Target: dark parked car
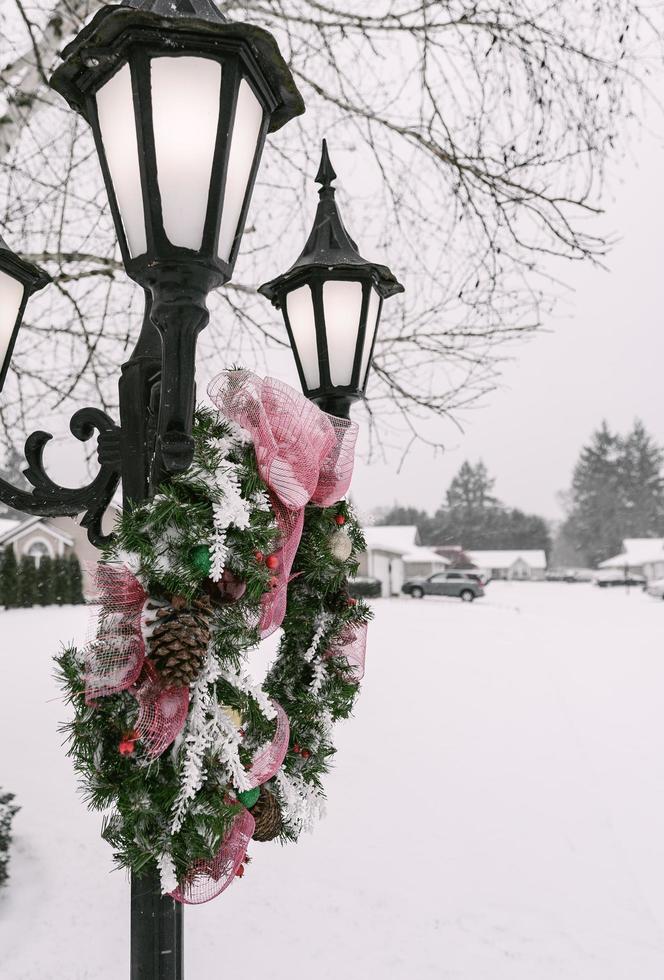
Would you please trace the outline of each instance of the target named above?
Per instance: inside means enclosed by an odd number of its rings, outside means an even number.
[[[414,578],[406,581],[402,587],[402,592],[410,595],[414,598],[422,598],[426,595],[436,595],[457,597],[466,602],[471,602],[475,599],[484,595],[484,590],[480,582],[475,578],[468,577],[464,572],[452,571],[446,571],[433,574],[427,578]]]

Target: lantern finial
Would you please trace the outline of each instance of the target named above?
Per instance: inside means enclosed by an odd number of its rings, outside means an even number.
[[[212,0],[124,0],[122,6],[130,7],[134,9],[152,13],[167,17],[195,17],[203,20],[226,23],[226,18]]]
[[[322,141],[322,154],[319,169],[314,182],[321,184],[321,197],[326,190],[331,189],[334,195],[335,188],[332,188],[332,182],[338,177],[331,163],[328,150],[326,138]]]

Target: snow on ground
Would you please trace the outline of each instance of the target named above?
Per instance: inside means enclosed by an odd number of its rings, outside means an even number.
[[[254,845],[247,875],[213,903],[185,911],[187,980],[254,975],[276,980],[366,980],[651,980],[664,977],[664,642],[664,605],[636,591],[599,590],[587,585],[491,583],[486,598],[468,606],[454,599],[379,600],[371,632],[367,678],[355,718],[339,729],[337,770],[329,780],[329,817],[297,846]],[[23,808],[17,818],[10,886],[0,898],[0,976],[5,980],[122,980],[128,976],[128,887],[123,873],[112,872],[109,848],[98,838],[99,816],[87,813],[76,795],[74,780],[56,730],[63,713],[48,658],[57,641],[85,633],[86,610],[0,611],[0,785],[15,792]]]

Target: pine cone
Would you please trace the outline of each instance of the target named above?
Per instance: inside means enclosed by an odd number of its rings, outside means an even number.
[[[176,596],[162,606],[148,605],[148,610],[156,610],[156,617],[146,624],[153,627],[148,639],[149,655],[166,683],[172,686],[185,686],[195,681],[204,665],[210,640],[210,622],[212,615],[212,604],[207,596],[195,599],[189,605],[182,597]]]
[[[261,842],[271,841],[281,834],[283,825],[280,807],[277,797],[261,785],[259,799],[251,809],[251,813],[255,820],[256,825],[253,835],[253,840]]]

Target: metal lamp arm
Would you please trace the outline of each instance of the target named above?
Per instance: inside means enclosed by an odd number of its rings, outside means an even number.
[[[32,491],[21,490],[0,477],[0,502],[16,510],[33,515],[54,517],[83,515],[81,523],[87,530],[90,542],[102,548],[107,539],[101,531],[102,518],[118,486],[121,474],[120,451],[120,430],[110,417],[100,410],[87,407],[75,413],[70,422],[71,433],[80,441],[86,442],[97,432],[99,433],[98,452],[100,467],[98,474],[90,484],[74,489],[62,487],[52,481],[45,471],[43,457],[45,447],[52,438],[51,434],[41,431],[34,432],[27,439],[24,452],[28,467],[23,473],[33,487]]]

